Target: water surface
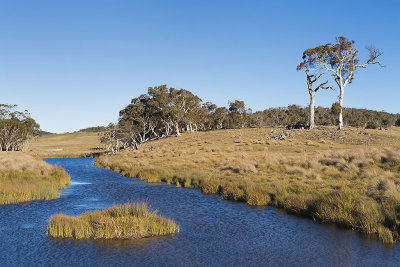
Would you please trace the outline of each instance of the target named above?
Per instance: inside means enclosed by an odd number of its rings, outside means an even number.
[[[292,216],[272,208],[256,208],[233,202],[223,200],[218,196],[204,195],[199,190],[182,188],[158,183],[157,185],[144,183],[137,179],[126,178],[114,172],[92,167],[93,158],[78,158],[76,159],[45,159],[48,163],[65,168],[71,176],[71,185],[65,189],[59,199],[48,201],[37,201],[26,204],[0,206],[0,266],[177,266],[346,266],[398,266],[400,258],[400,246],[387,247],[374,239],[370,240],[355,232],[347,230],[340,230],[332,226],[317,224],[310,220]],[[147,201],[151,208],[159,210],[161,215],[171,218],[181,226],[181,232],[173,236],[127,241],[83,241],[50,239],[46,235],[46,227],[51,215],[61,212],[70,215],[78,215],[87,211],[106,208],[112,205],[137,200]]]

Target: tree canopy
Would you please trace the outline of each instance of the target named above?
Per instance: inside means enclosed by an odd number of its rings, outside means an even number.
[[[31,118],[29,113],[26,110],[22,112],[16,110],[17,105],[0,104],[0,151],[20,151],[25,149],[32,139],[36,136],[40,134],[40,126],[35,120]]]
[[[217,107],[215,104],[208,102],[203,103],[201,99],[188,90],[182,89],[168,88],[166,84],[161,86],[149,87],[147,93],[132,99],[130,104],[120,111],[119,116],[118,123],[109,125],[106,132],[101,137],[102,142],[106,143],[108,149],[115,152],[122,148],[128,148],[139,149],[142,144],[149,141],[174,135],[178,136],[183,132],[191,132],[200,130],[219,129],[231,127],[241,128],[247,126],[248,116],[249,110],[246,110],[244,102],[237,100],[230,102],[229,110],[225,107]]]

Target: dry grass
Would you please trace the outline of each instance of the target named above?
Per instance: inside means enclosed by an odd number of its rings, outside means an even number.
[[[58,238],[91,239],[135,239],[153,236],[158,236],[172,234],[179,232],[179,226],[169,219],[164,218],[158,215],[156,211],[150,211],[145,203],[128,203],[122,206],[115,205],[112,207],[102,211],[89,212],[85,213],[78,217],[74,217],[58,214],[51,217],[47,231],[48,236]]]
[[[0,152],[0,204],[12,204],[36,200],[45,200],[54,199],[59,197],[59,190],[64,188],[69,185],[70,181],[69,175],[60,167],[54,167],[42,161],[20,152]]]
[[[43,158],[68,157],[82,157],[89,156],[95,153],[99,153],[104,152],[104,145],[100,143],[98,133],[69,133],[67,134],[60,134],[44,135],[40,137],[32,143],[27,152],[28,153],[36,157]]]
[[[399,239],[400,198],[399,193],[400,173],[400,155],[396,152],[400,147],[400,129],[396,128],[386,131],[349,128],[339,132],[332,128],[320,128],[313,130],[296,130],[286,131],[287,140],[281,141],[273,140],[271,137],[280,135],[283,129],[262,128],[257,129],[225,130],[184,134],[178,138],[168,138],[145,144],[140,151],[128,151],[110,156],[101,156],[96,161],[96,166],[111,169],[131,177],[138,177],[150,182],[163,181],[180,186],[200,188],[204,193],[222,195],[225,199],[245,202],[250,205],[271,205],[282,208],[292,213],[309,217],[321,222],[332,223],[370,234],[376,234],[383,242],[390,243]]]

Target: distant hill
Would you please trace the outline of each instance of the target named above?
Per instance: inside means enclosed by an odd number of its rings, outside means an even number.
[[[90,127],[82,129],[81,129],[77,132],[101,132],[105,131],[106,127],[104,126],[97,126],[95,127]]]
[[[50,132],[44,131],[40,131],[40,134],[43,135],[48,135],[55,134]]]

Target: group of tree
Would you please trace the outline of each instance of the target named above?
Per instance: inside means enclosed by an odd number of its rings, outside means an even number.
[[[251,114],[248,127],[276,127],[278,126],[290,128],[306,128],[310,125],[309,108],[302,107],[295,105],[291,105],[287,107],[267,109],[263,111],[258,111]],[[386,112],[352,108],[342,108],[345,120],[344,121],[344,125],[362,128],[373,129],[386,129],[395,126],[400,126],[400,114],[391,114]],[[334,103],[331,108],[321,107],[315,107],[315,124],[325,126],[332,126],[337,125],[337,117],[339,113],[340,107],[339,103]]]
[[[0,151],[23,151],[34,137],[40,134],[40,126],[31,118],[29,114],[26,110],[22,112],[16,110],[17,105],[0,104]]]
[[[251,110],[246,109],[244,101],[235,100],[229,103],[229,107],[220,107],[209,102],[203,103],[201,99],[188,90],[182,89],[168,88],[167,85],[162,85],[148,88],[148,93],[132,99],[130,104],[120,111],[117,124],[110,124],[105,132],[101,135],[101,141],[106,144],[108,150],[115,152],[123,148],[127,148],[138,149],[145,142],[162,138],[174,135],[178,136],[183,132],[190,132],[204,130],[231,128],[242,128],[247,126],[250,118]]]
[[[343,114],[343,105],[344,91],[345,87],[353,82],[357,70],[366,67],[371,64],[376,64],[381,65],[377,60],[378,57],[382,55],[382,52],[372,46],[366,47],[369,53],[369,57],[364,63],[360,63],[358,51],[355,47],[355,41],[346,39],[348,38],[341,36],[336,38],[336,43],[334,44],[329,43],[305,50],[302,57],[303,61],[297,66],[297,70],[304,70],[307,78],[307,87],[310,95],[309,116],[309,127],[311,130],[314,126],[314,116],[315,94],[320,89],[333,89],[333,86],[327,86],[328,80],[318,84],[318,80],[327,72],[330,73],[339,91],[338,112],[338,129],[340,130],[344,127]]]
[[[244,101],[235,100],[229,103],[229,107],[220,107],[209,102],[204,102],[190,91],[182,89],[169,88],[165,85],[148,88],[148,93],[133,99],[130,104],[120,111],[118,122],[114,124],[110,124],[101,135],[101,140],[106,146],[109,151],[116,152],[122,149],[138,149],[145,142],[171,136],[178,136],[183,132],[189,132],[220,129],[227,129],[257,127],[270,127],[305,128],[310,124],[309,109],[295,105],[281,108],[272,108],[252,113],[251,109],[246,108]],[[314,110],[315,123],[319,125],[330,126],[336,125],[339,112],[344,112],[346,120],[344,125],[367,128],[387,128],[395,125],[400,126],[400,115],[363,109],[347,108],[341,108],[340,103],[334,103],[331,108],[317,107]]]
[[[77,132],[95,133],[100,133],[105,131],[106,129],[106,127],[104,126],[96,126],[94,127],[89,127],[82,129],[81,129]]]
[[[329,43],[305,50],[303,54],[302,61],[297,67],[297,71],[304,70],[307,78],[307,87],[310,97],[310,103],[308,109],[293,105],[283,108],[273,108],[254,113],[247,109],[243,101],[236,100],[229,103],[229,107],[219,107],[209,102],[203,103],[201,99],[189,91],[184,89],[169,88],[165,85],[148,88],[148,93],[133,99],[129,105],[119,113],[119,118],[117,124],[110,124],[101,137],[101,141],[107,144],[107,148],[114,152],[124,148],[138,149],[145,142],[175,135],[179,136],[183,132],[189,132],[201,130],[270,126],[282,126],[298,128],[307,127],[313,129],[316,123],[323,125],[337,125],[340,131],[345,124],[342,113],[346,111],[346,125],[369,128],[385,128],[395,125],[400,125],[399,116],[383,112],[379,112],[360,109],[344,109],[343,104],[344,88],[353,82],[356,71],[369,65],[374,64],[382,65],[376,59],[383,54],[379,50],[371,46],[367,48],[370,57],[363,63],[359,62],[358,51],[355,47],[355,42],[341,36],[336,38],[336,44]],[[328,89],[335,90],[336,86],[339,90],[339,101],[330,108],[315,107],[315,95],[321,89]],[[319,83],[319,79],[327,73],[331,73],[331,78]],[[330,85],[330,80],[334,81],[334,85]]]

